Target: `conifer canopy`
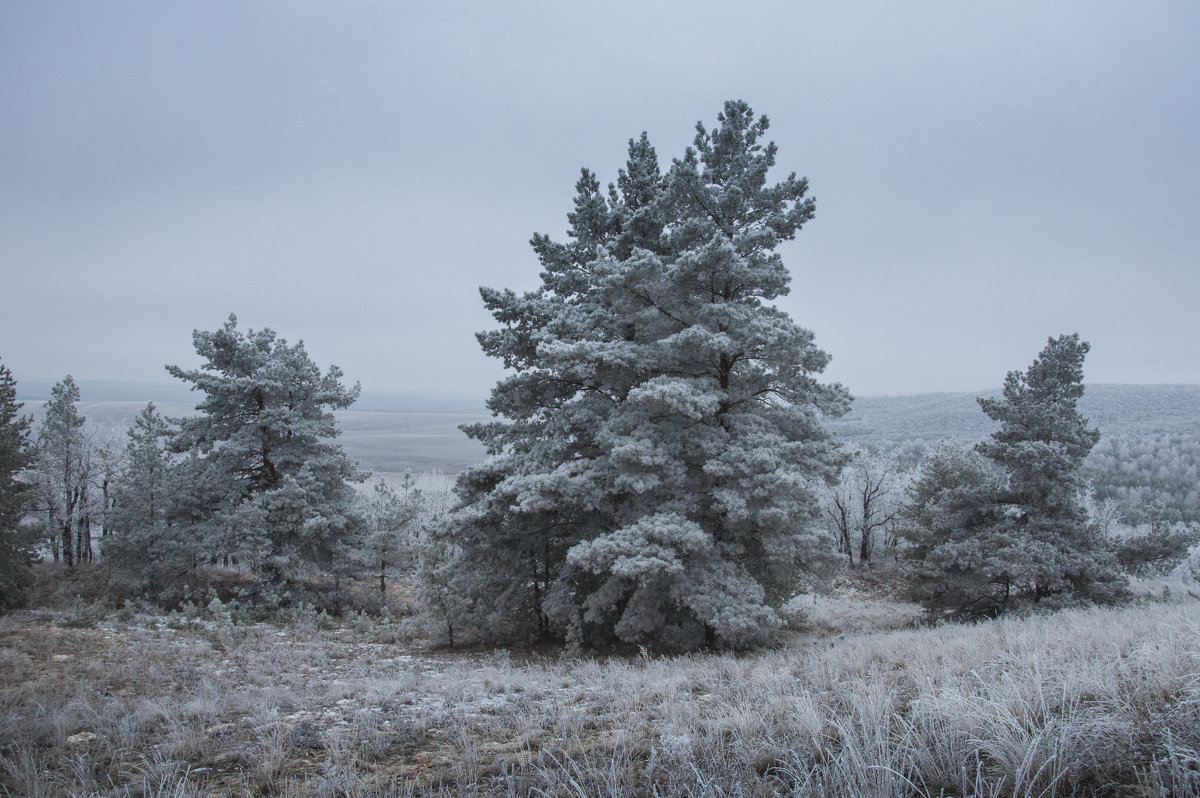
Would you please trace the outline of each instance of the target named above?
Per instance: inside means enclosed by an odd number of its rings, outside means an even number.
[[[461,475],[456,488],[462,504],[452,535],[463,552],[462,586],[472,624],[494,639],[564,638],[583,643],[631,642],[740,647],[763,643],[781,623],[776,609],[807,576],[821,576],[834,559],[817,526],[816,485],[836,478],[843,458],[821,422],[846,412],[851,398],[842,386],[817,380],[829,360],[808,331],[771,303],[789,290],[789,275],[777,250],[815,214],[806,181],[794,175],[769,183],[777,147],[763,140],[769,124],[744,102],[727,102],[711,131],[698,122],[694,142],[664,173],[646,134],[629,142],[627,163],[606,191],[586,168],[578,179],[567,242],[536,234],[531,243],[542,267],[540,288],[524,294],[483,287],[481,297],[501,327],[478,335],[482,348],[513,372],[495,386],[488,403],[498,420],[466,428],[494,457]]]

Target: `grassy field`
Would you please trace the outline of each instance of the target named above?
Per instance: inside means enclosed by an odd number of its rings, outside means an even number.
[[[967,626],[917,627],[915,608],[863,593],[862,585],[844,584],[835,596],[798,599],[787,644],[764,653],[671,656],[635,651],[602,657],[543,650],[428,650],[406,625],[355,616],[338,621],[303,610],[271,623],[250,623],[219,604],[166,615],[77,601],[51,609],[16,612],[0,620],[0,793],[14,796],[397,795],[714,795],[929,796],[1200,795],[1200,603],[1188,597],[1116,610],[1086,610]]]

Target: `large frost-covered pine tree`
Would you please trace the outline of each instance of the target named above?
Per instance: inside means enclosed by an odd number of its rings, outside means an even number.
[[[461,475],[456,489],[463,504],[452,532],[464,555],[460,579],[474,609],[467,617],[486,636],[495,639],[565,638],[598,645],[614,640],[739,647],[763,643],[780,624],[775,608],[793,593],[806,574],[820,574],[833,562],[832,550],[814,522],[820,512],[813,488],[836,478],[843,458],[821,423],[848,410],[850,396],[841,386],[817,381],[830,357],[815,345],[813,336],[770,302],[788,291],[789,275],[776,249],[814,215],[805,179],[767,180],[777,149],[762,139],[769,123],[743,102],[728,102],[712,131],[698,123],[694,142],[664,175],[646,135],[630,143],[628,162],[606,194],[586,168],[578,182],[567,243],[536,234],[531,243],[542,265],[542,286],[528,293],[481,288],[483,300],[502,328],[478,335],[484,350],[514,372],[494,388],[488,406],[501,420],[467,428],[495,457]]]

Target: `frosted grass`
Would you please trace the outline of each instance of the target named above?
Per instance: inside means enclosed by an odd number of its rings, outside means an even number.
[[[0,795],[203,795],[212,793],[298,795],[702,795],[933,796],[1200,795],[1200,602],[1064,612],[974,625],[888,631],[797,634],[785,648],[748,655],[714,654],[565,658],[556,652],[432,651],[396,644],[364,624],[231,625],[227,619],[207,618],[175,629],[148,615],[121,622],[110,614],[91,628],[63,627],[54,616],[22,613],[0,622]]]

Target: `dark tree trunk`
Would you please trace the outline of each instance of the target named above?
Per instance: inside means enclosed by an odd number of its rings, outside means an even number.
[[[106,537],[109,533],[108,521],[111,508],[112,499],[110,493],[109,478],[106,474],[102,482],[101,488],[102,492],[102,508],[103,512],[102,519],[101,538]]]
[[[72,548],[73,542],[72,526],[69,520],[61,523],[61,534],[62,556],[63,562],[70,567],[75,565]]]

